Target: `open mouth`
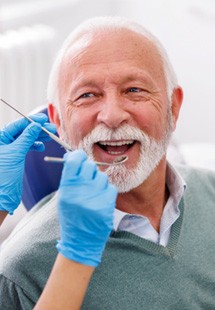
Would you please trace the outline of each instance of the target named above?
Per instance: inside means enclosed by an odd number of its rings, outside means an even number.
[[[120,155],[124,154],[131,148],[132,148],[137,141],[133,140],[126,140],[122,141],[100,141],[95,144],[98,146],[104,151],[111,155]]]

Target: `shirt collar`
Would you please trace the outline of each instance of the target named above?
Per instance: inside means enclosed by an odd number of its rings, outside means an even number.
[[[186,188],[186,184],[184,180],[176,168],[172,166],[169,162],[167,162],[166,179],[166,184],[169,190],[171,199],[173,203],[173,206],[177,208],[178,210],[179,203],[181,199]],[[117,230],[119,225],[121,221],[126,215],[130,214],[126,212],[119,210],[115,207],[114,214],[114,230]],[[170,200],[170,198],[167,203],[169,204]]]

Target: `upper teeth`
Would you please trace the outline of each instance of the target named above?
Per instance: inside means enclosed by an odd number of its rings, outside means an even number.
[[[133,140],[129,140],[125,141],[119,141],[115,142],[103,141],[98,142],[102,145],[116,146],[120,146],[130,144],[134,143],[133,142]]]

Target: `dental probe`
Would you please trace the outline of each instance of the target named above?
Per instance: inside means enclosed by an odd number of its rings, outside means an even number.
[[[43,131],[51,138],[66,149],[67,150],[72,151],[71,147],[54,134],[49,131],[44,127],[42,125],[41,130]],[[0,99],[1,101],[12,109],[25,118],[30,122],[33,123],[37,123],[34,121],[29,117],[25,115],[14,107],[9,104],[9,103],[2,99]]]

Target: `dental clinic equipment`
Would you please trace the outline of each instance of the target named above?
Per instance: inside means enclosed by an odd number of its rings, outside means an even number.
[[[65,149],[69,151],[73,151],[70,146],[70,145],[63,141],[58,137],[54,134],[52,133],[42,126],[41,129],[43,131],[52,139],[60,145],[64,147]],[[127,156],[117,156],[113,161],[109,163],[103,162],[94,162],[99,166],[103,166],[116,165],[124,163],[128,158]],[[1,101],[9,107],[28,120],[29,122],[34,123],[34,121],[29,117],[25,115],[7,102],[5,100],[1,99],[0,100]],[[46,157],[48,156],[44,157],[44,160],[48,162],[56,162],[63,163],[64,161],[64,159],[63,158],[53,157]]]
[[[104,162],[100,162],[96,161],[97,166],[105,166],[116,165],[124,163],[126,160],[127,162],[128,156],[120,156],[116,157],[111,163]],[[50,162],[54,162],[63,163],[64,161],[64,159],[59,157],[55,157],[45,156],[44,159],[45,161]]]
[[[63,141],[58,138],[57,136],[50,132],[45,128],[43,126],[41,127],[42,131],[43,131],[51,138],[56,141],[56,142],[62,146],[67,150],[72,151],[71,147]],[[29,117],[25,115],[14,107],[4,100],[2,99],[0,99],[1,101],[12,109],[25,118],[30,122],[33,123],[35,122]]]

